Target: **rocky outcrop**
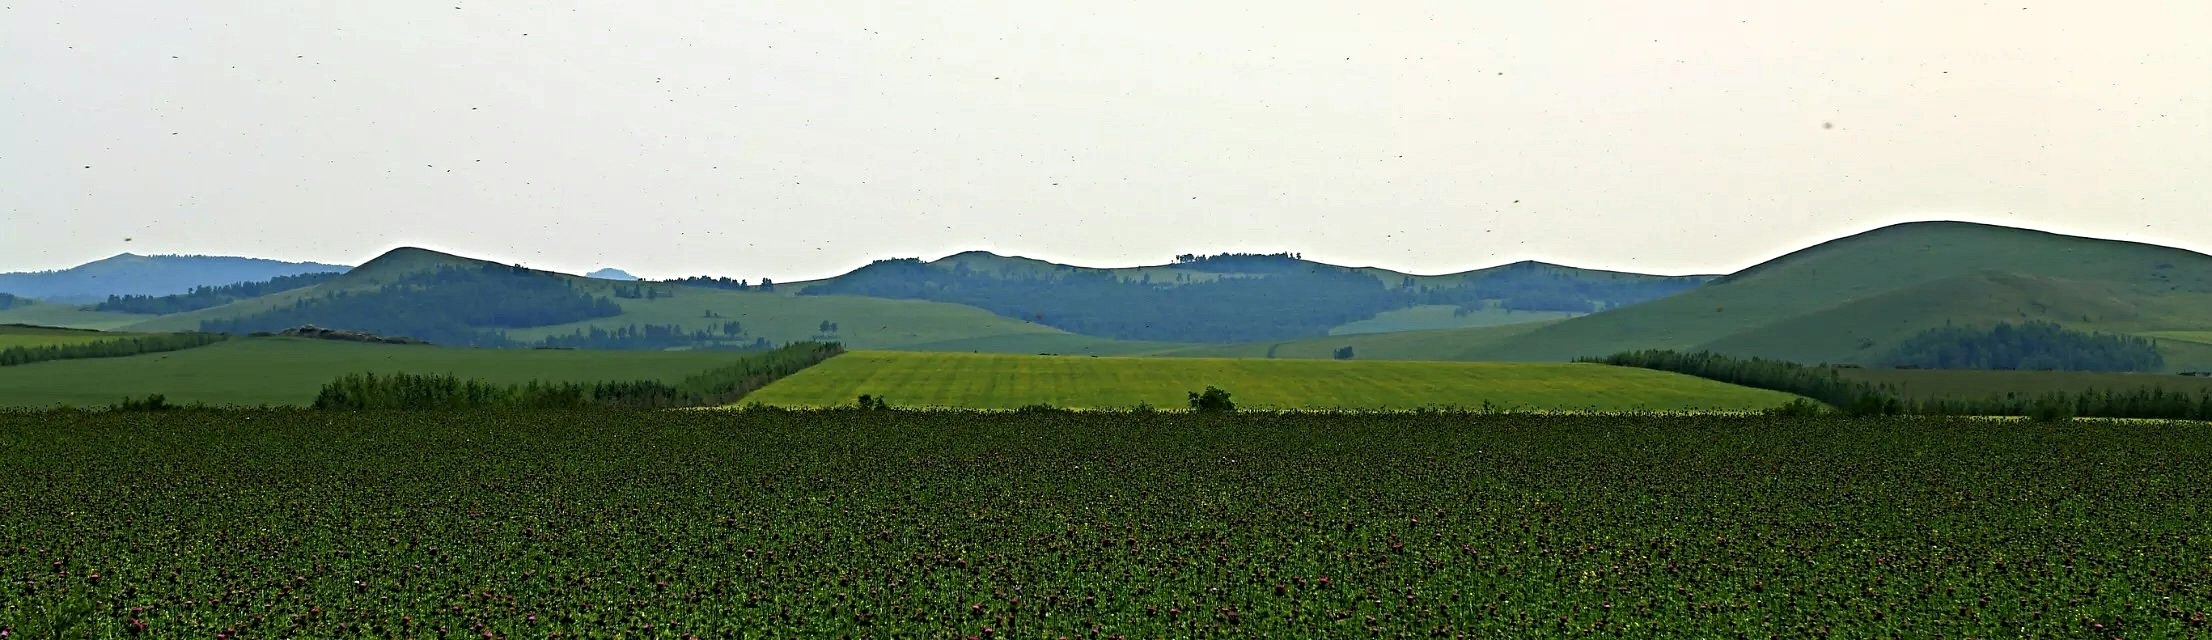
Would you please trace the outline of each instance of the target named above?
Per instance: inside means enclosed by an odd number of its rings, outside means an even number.
[[[282,336],[386,344],[429,344],[428,342],[408,337],[391,337],[358,331],[322,328],[311,324],[278,332],[274,335]]]

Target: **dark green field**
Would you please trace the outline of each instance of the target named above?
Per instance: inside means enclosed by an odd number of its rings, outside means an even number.
[[[1012,637],[1523,637],[1593,635],[1724,637],[2182,637],[2212,633],[2212,429],[2202,425],[2023,424],[1976,421],[1645,417],[687,412],[615,414],[344,413],[0,414],[0,628],[13,637],[125,637],[142,624],[144,637]]]
[[[1840,369],[1839,374],[1848,379],[1886,386],[1895,390],[1904,397],[1916,399],[1975,399],[2006,395],[2035,396],[2053,393],[2072,394],[2091,390],[2121,392],[2155,389],[2190,394],[2198,394],[2212,389],[2212,377],[2185,376],[2170,374],[2139,373],[1952,370]]]

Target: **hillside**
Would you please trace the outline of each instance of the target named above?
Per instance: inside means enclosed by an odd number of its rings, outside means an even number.
[[[1184,255],[1173,264],[1113,269],[1088,268],[980,252],[967,252],[928,262],[914,259],[884,260],[832,279],[779,285],[779,289],[804,295],[851,295],[958,303],[1076,333],[1120,340],[1219,343],[1296,339],[1334,334],[1473,327],[1571,317],[1675,294],[1707,281],[1703,276],[1670,277],[1587,270],[1530,262],[1448,275],[1419,276],[1381,269],[1344,267],[1306,260],[1293,254]]]
[[[157,296],[183,293],[199,286],[216,286],[310,273],[347,271],[345,266],[314,263],[300,263],[254,258],[210,256],[143,256],[127,253],[62,270],[38,272],[0,273],[0,292],[47,301],[69,303],[90,303],[102,301],[111,295],[138,295]]]
[[[1772,260],[1679,295],[1552,324],[1508,340],[1474,349],[1470,358],[1504,360],[1561,360],[1642,348],[1709,349],[1740,355],[1863,364],[1903,337],[1947,323],[2046,320],[2077,329],[2133,333],[2198,330],[2212,326],[2203,309],[2212,308],[2212,256],[2172,248],[1970,223],[1929,222],[1897,225],[1831,241]]]

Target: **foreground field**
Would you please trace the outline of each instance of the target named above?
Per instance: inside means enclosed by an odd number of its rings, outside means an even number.
[[[1577,635],[1712,637],[2189,637],[2212,633],[2212,535],[2212,431],[2202,426],[1638,417],[823,413],[339,414],[300,412],[0,415],[0,615],[0,629],[15,637],[123,637],[142,625],[144,637],[1000,637],[1551,637]]]
[[[860,394],[880,395],[901,406],[1009,409],[1035,404],[1077,408],[1133,407],[1141,403],[1167,409],[1185,406],[1187,393],[1211,385],[1230,390],[1240,407],[1288,409],[1403,409],[1436,406],[1478,407],[1484,405],[1552,410],[1750,410],[1782,405],[1795,396],[1647,370],[1580,364],[1398,362],[1175,358],[1111,358],[875,352],[859,352],[841,356],[766,387],[745,399],[773,406],[820,407],[850,404]]]
[[[58,361],[0,368],[0,406],[33,407],[62,405],[103,406],[124,398],[163,394],[173,403],[304,405],[313,401],[320,386],[344,374],[360,372],[446,374],[514,385],[530,381],[581,382],[678,379],[734,360],[738,356],[725,352],[654,352],[489,350],[370,344],[289,338],[242,338],[195,349],[118,358]]]

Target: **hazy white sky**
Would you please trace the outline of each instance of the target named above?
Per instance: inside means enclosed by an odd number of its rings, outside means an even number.
[[[1527,259],[1662,273],[1725,272],[1819,240],[1908,219],[1966,219],[2212,249],[2212,3],[2175,1],[1527,2],[1152,1],[1069,3],[1005,0],[730,2],[111,0],[0,0],[0,270],[58,268],[121,252],[234,254],[357,263],[393,246],[416,245],[572,272],[610,265],[653,277],[700,274],[793,279],[831,274],[880,258],[985,249],[1095,265],[1156,263],[1182,252],[1294,250],[1316,259],[1434,273]]]

